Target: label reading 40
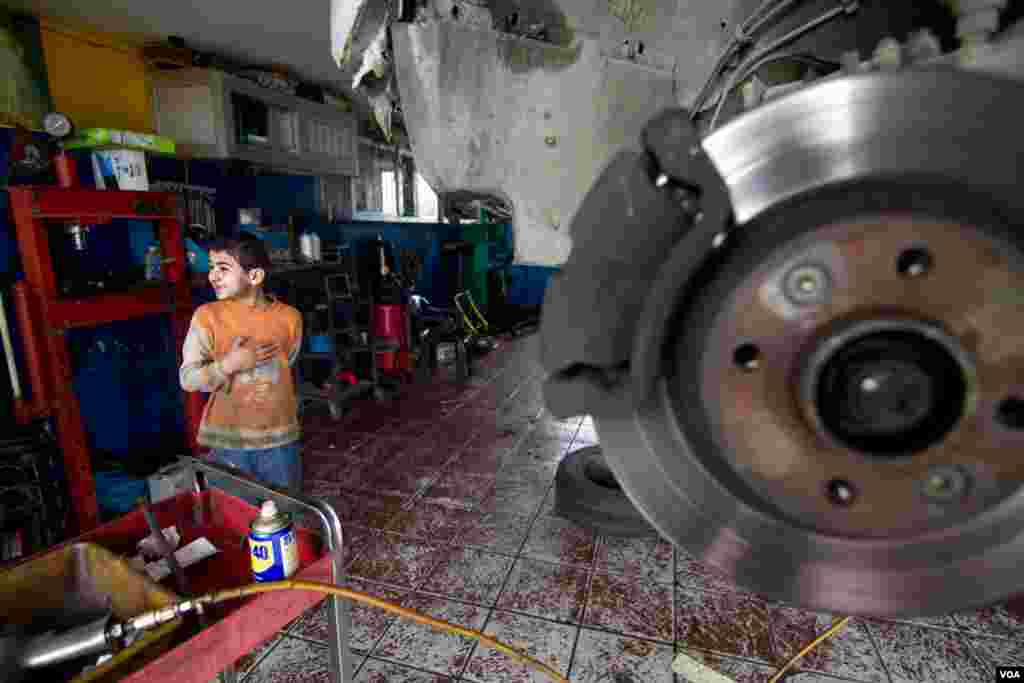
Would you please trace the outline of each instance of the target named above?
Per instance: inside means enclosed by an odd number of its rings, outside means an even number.
[[[251,551],[253,570],[256,572],[263,572],[270,568],[274,563],[274,550],[272,542],[255,541],[251,541]]]

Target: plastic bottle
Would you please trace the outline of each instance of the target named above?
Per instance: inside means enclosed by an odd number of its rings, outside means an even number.
[[[159,280],[163,278],[162,265],[162,256],[158,245],[153,244],[148,247],[145,256],[145,279],[149,281]]]
[[[321,240],[317,233],[311,233],[312,240],[313,244],[313,249],[314,261],[318,262],[322,261]]]
[[[304,260],[309,261],[314,261],[314,249],[312,235],[307,232],[302,232],[299,239],[300,247],[300,252]]]

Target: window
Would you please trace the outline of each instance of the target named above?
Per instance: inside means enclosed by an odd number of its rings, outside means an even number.
[[[416,172],[414,188],[414,198],[416,210],[415,218],[431,221],[437,221],[439,217],[439,201],[437,196],[422,176]],[[382,216],[396,217],[401,216],[402,202],[398,196],[394,170],[380,171],[380,195],[382,200],[381,211]]]
[[[418,211],[418,217],[434,220],[438,220],[439,214],[439,204],[437,195],[421,175],[416,172],[415,179],[416,204]]]
[[[384,215],[395,216],[399,215],[395,181],[395,173],[392,171],[383,171],[381,174],[382,198],[382,212]]]

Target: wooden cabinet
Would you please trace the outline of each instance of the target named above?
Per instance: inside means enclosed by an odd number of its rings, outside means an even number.
[[[152,97],[157,133],[174,139],[182,155],[198,158],[234,158],[270,166],[287,172],[358,176],[357,128],[354,114],[271,90],[215,70],[203,69],[185,69],[154,74]]]

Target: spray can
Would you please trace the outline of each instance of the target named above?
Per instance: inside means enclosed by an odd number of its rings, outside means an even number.
[[[298,567],[298,550],[290,516],[278,511],[276,504],[272,501],[264,501],[259,514],[250,527],[249,546],[254,580],[258,582],[278,581],[289,578]]]

